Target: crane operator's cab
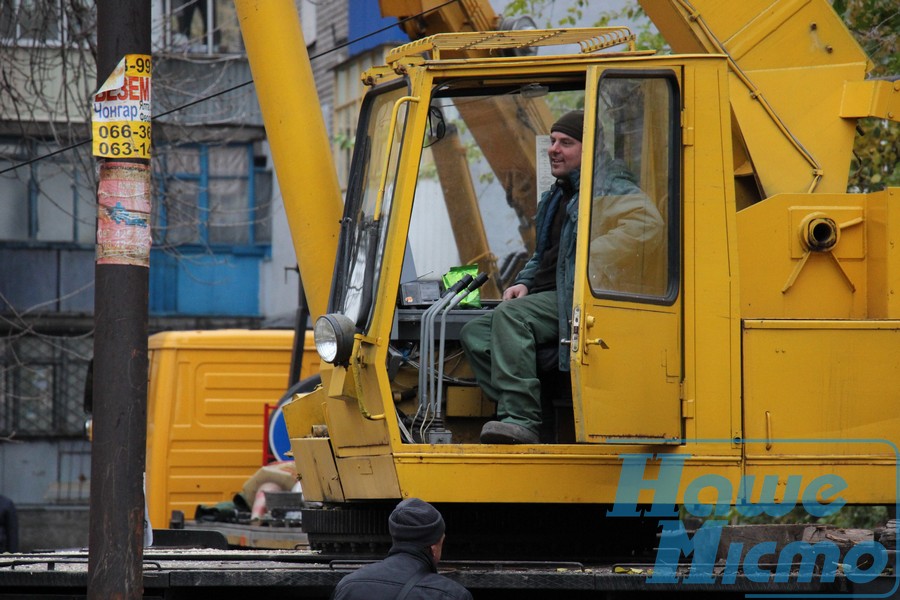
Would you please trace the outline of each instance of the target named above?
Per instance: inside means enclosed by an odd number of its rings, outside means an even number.
[[[793,398],[804,381],[826,376],[834,364],[806,353],[778,354],[784,343],[798,344],[818,326],[803,320],[807,332],[796,333],[801,313],[766,315],[742,323],[742,312],[768,290],[740,288],[740,231],[829,213],[814,194],[797,193],[759,205],[788,206],[787,215],[774,216],[750,206],[738,220],[734,188],[746,150],[733,130],[728,59],[720,55],[657,55],[633,51],[627,29],[503,33],[436,36],[393,50],[384,66],[366,72],[371,89],[362,106],[328,311],[317,323],[317,343],[324,362],[321,387],[284,408],[305,498],[335,507],[392,505],[399,498],[417,496],[442,505],[453,516],[454,507],[490,507],[492,524],[529,506],[567,506],[555,514],[617,502],[627,457],[644,457],[642,479],[660,478],[665,456],[679,463],[672,499],[680,502],[693,479],[714,476],[734,491],[705,490],[699,501],[713,503],[725,492],[731,505],[758,498],[760,491],[741,484],[746,476],[808,482],[838,469],[855,502],[885,502],[893,498],[896,460],[887,439],[897,439],[900,402],[864,402],[836,428],[831,419],[803,420],[790,415],[787,396],[746,394],[744,377],[751,377],[757,390],[783,384]],[[552,183],[546,150],[551,123],[576,107],[585,109],[573,300],[566,308],[570,326],[563,343],[570,371],[542,370],[543,429],[539,443],[520,445],[481,444],[478,432],[496,413],[496,405],[479,388],[458,339],[462,325],[495,307],[535,248],[534,218],[539,197]],[[898,322],[882,320],[877,331],[859,319],[823,327],[837,332],[826,345],[829,353],[852,345],[867,369],[845,381],[874,398],[869,380],[896,377],[881,357]],[[580,44],[583,53],[519,57],[506,50],[526,41],[530,44]],[[488,278],[477,291],[443,292],[461,266]],[[637,187],[626,195],[612,193],[604,184],[612,168],[627,172]],[[767,266],[773,271],[797,269],[793,237]],[[832,392],[820,394],[820,405],[842,411],[848,397]],[[898,227],[896,216],[887,212],[869,236]],[[790,362],[770,371],[764,368],[772,353]],[[849,204],[848,195],[830,194],[827,205]],[[479,58],[455,59],[461,50],[485,51]],[[588,518],[580,513],[570,527],[575,536]],[[781,502],[792,487],[779,485],[774,500]],[[645,489],[635,500],[652,503],[654,495]]]
[[[389,358],[391,386],[400,397],[397,420],[402,442],[474,443],[483,420],[492,416],[496,408],[475,384],[458,340],[462,324],[494,307],[535,249],[534,217],[539,196],[553,184],[547,153],[549,127],[564,111],[589,106],[591,132],[586,132],[581,180],[585,203],[585,257],[580,284],[579,318],[586,322],[616,324],[616,330],[604,326],[606,340],[587,340],[597,348],[578,361],[581,381],[600,392],[575,420],[570,382],[556,374],[555,360],[542,370],[547,383],[548,441],[567,439],[585,441],[627,435],[673,440],[682,438],[678,393],[681,379],[679,252],[680,98],[678,72],[672,68],[614,69],[541,77],[513,74],[484,77],[454,77],[436,85],[424,112],[424,134],[412,178],[400,173],[401,142],[416,134],[403,128],[424,99],[410,100],[407,82],[402,79],[372,91],[365,104],[356,153],[368,170],[353,179],[348,195],[347,224],[341,243],[331,308],[353,323],[354,334],[370,327],[379,301],[392,304]],[[442,276],[463,264],[489,277],[475,301],[438,312],[423,329],[428,307],[440,297]],[[604,188],[608,169],[627,169],[643,193],[613,198]],[[633,404],[644,398],[653,398],[653,420],[628,424],[619,403]],[[641,357],[648,352],[666,359],[650,367]],[[409,203],[398,198],[409,185]],[[391,232],[392,221],[406,230]],[[635,209],[650,204],[644,213]]]

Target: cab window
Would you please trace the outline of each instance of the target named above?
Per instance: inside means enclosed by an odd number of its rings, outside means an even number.
[[[676,135],[675,78],[665,73],[645,75],[606,73],[600,80],[598,88],[598,111],[593,152],[590,236],[588,272],[592,292],[596,297],[625,295],[653,303],[671,303],[677,294],[678,268],[677,169],[675,165]]]

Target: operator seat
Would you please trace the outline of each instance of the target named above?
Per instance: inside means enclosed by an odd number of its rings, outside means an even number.
[[[537,372],[541,383],[542,423],[540,434],[542,443],[575,443],[571,379],[570,372],[559,370],[559,344],[546,344],[538,347],[536,352]]]

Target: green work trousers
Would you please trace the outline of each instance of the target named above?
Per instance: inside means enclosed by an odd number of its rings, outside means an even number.
[[[536,347],[559,341],[558,295],[556,291],[545,291],[502,302],[494,310],[471,321],[462,328],[461,341],[478,383],[489,398],[497,402],[497,414],[500,421],[516,424],[528,428],[538,435],[541,422],[541,403],[536,354]]]

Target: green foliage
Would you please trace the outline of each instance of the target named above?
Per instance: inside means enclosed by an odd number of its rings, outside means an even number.
[[[539,27],[555,28],[560,27],[591,26],[601,27],[619,25],[626,23],[630,25],[637,38],[636,43],[637,48],[642,50],[651,49],[666,53],[670,51],[664,39],[636,1],[632,0],[618,10],[597,10],[597,0],[574,0],[567,5],[562,15],[554,15],[553,9],[559,7],[554,0],[511,0],[504,11],[509,16],[528,15],[534,18]],[[549,17],[544,15],[550,13]]]
[[[870,77],[895,77],[900,75],[900,7],[895,0],[835,0],[834,6],[869,57],[873,65]],[[874,191],[885,187],[900,185],[900,170],[897,166],[900,162],[900,123],[879,119],[865,119],[859,122],[860,135],[856,139],[849,183],[849,188],[854,191]]]
[[[638,50],[656,50],[661,53],[670,53],[671,49],[650,19],[636,2],[629,2],[617,11],[613,10],[597,12],[597,19],[593,25],[602,27],[620,24],[624,22],[632,24],[632,30],[637,37],[636,44]],[[587,0],[578,0],[578,4],[587,4]]]
[[[853,191],[876,191],[888,186],[900,186],[900,136],[900,124],[883,119],[865,119],[860,121],[858,128],[861,133],[855,140],[849,187]]]
[[[900,49],[897,44],[900,40],[900,7],[895,0],[835,0],[833,7],[844,20],[848,27],[874,64],[871,75],[876,77],[900,74]]]
[[[332,138],[333,143],[341,150],[349,150],[353,148],[355,143],[355,138],[347,133],[345,132],[339,132],[334,134]]]

